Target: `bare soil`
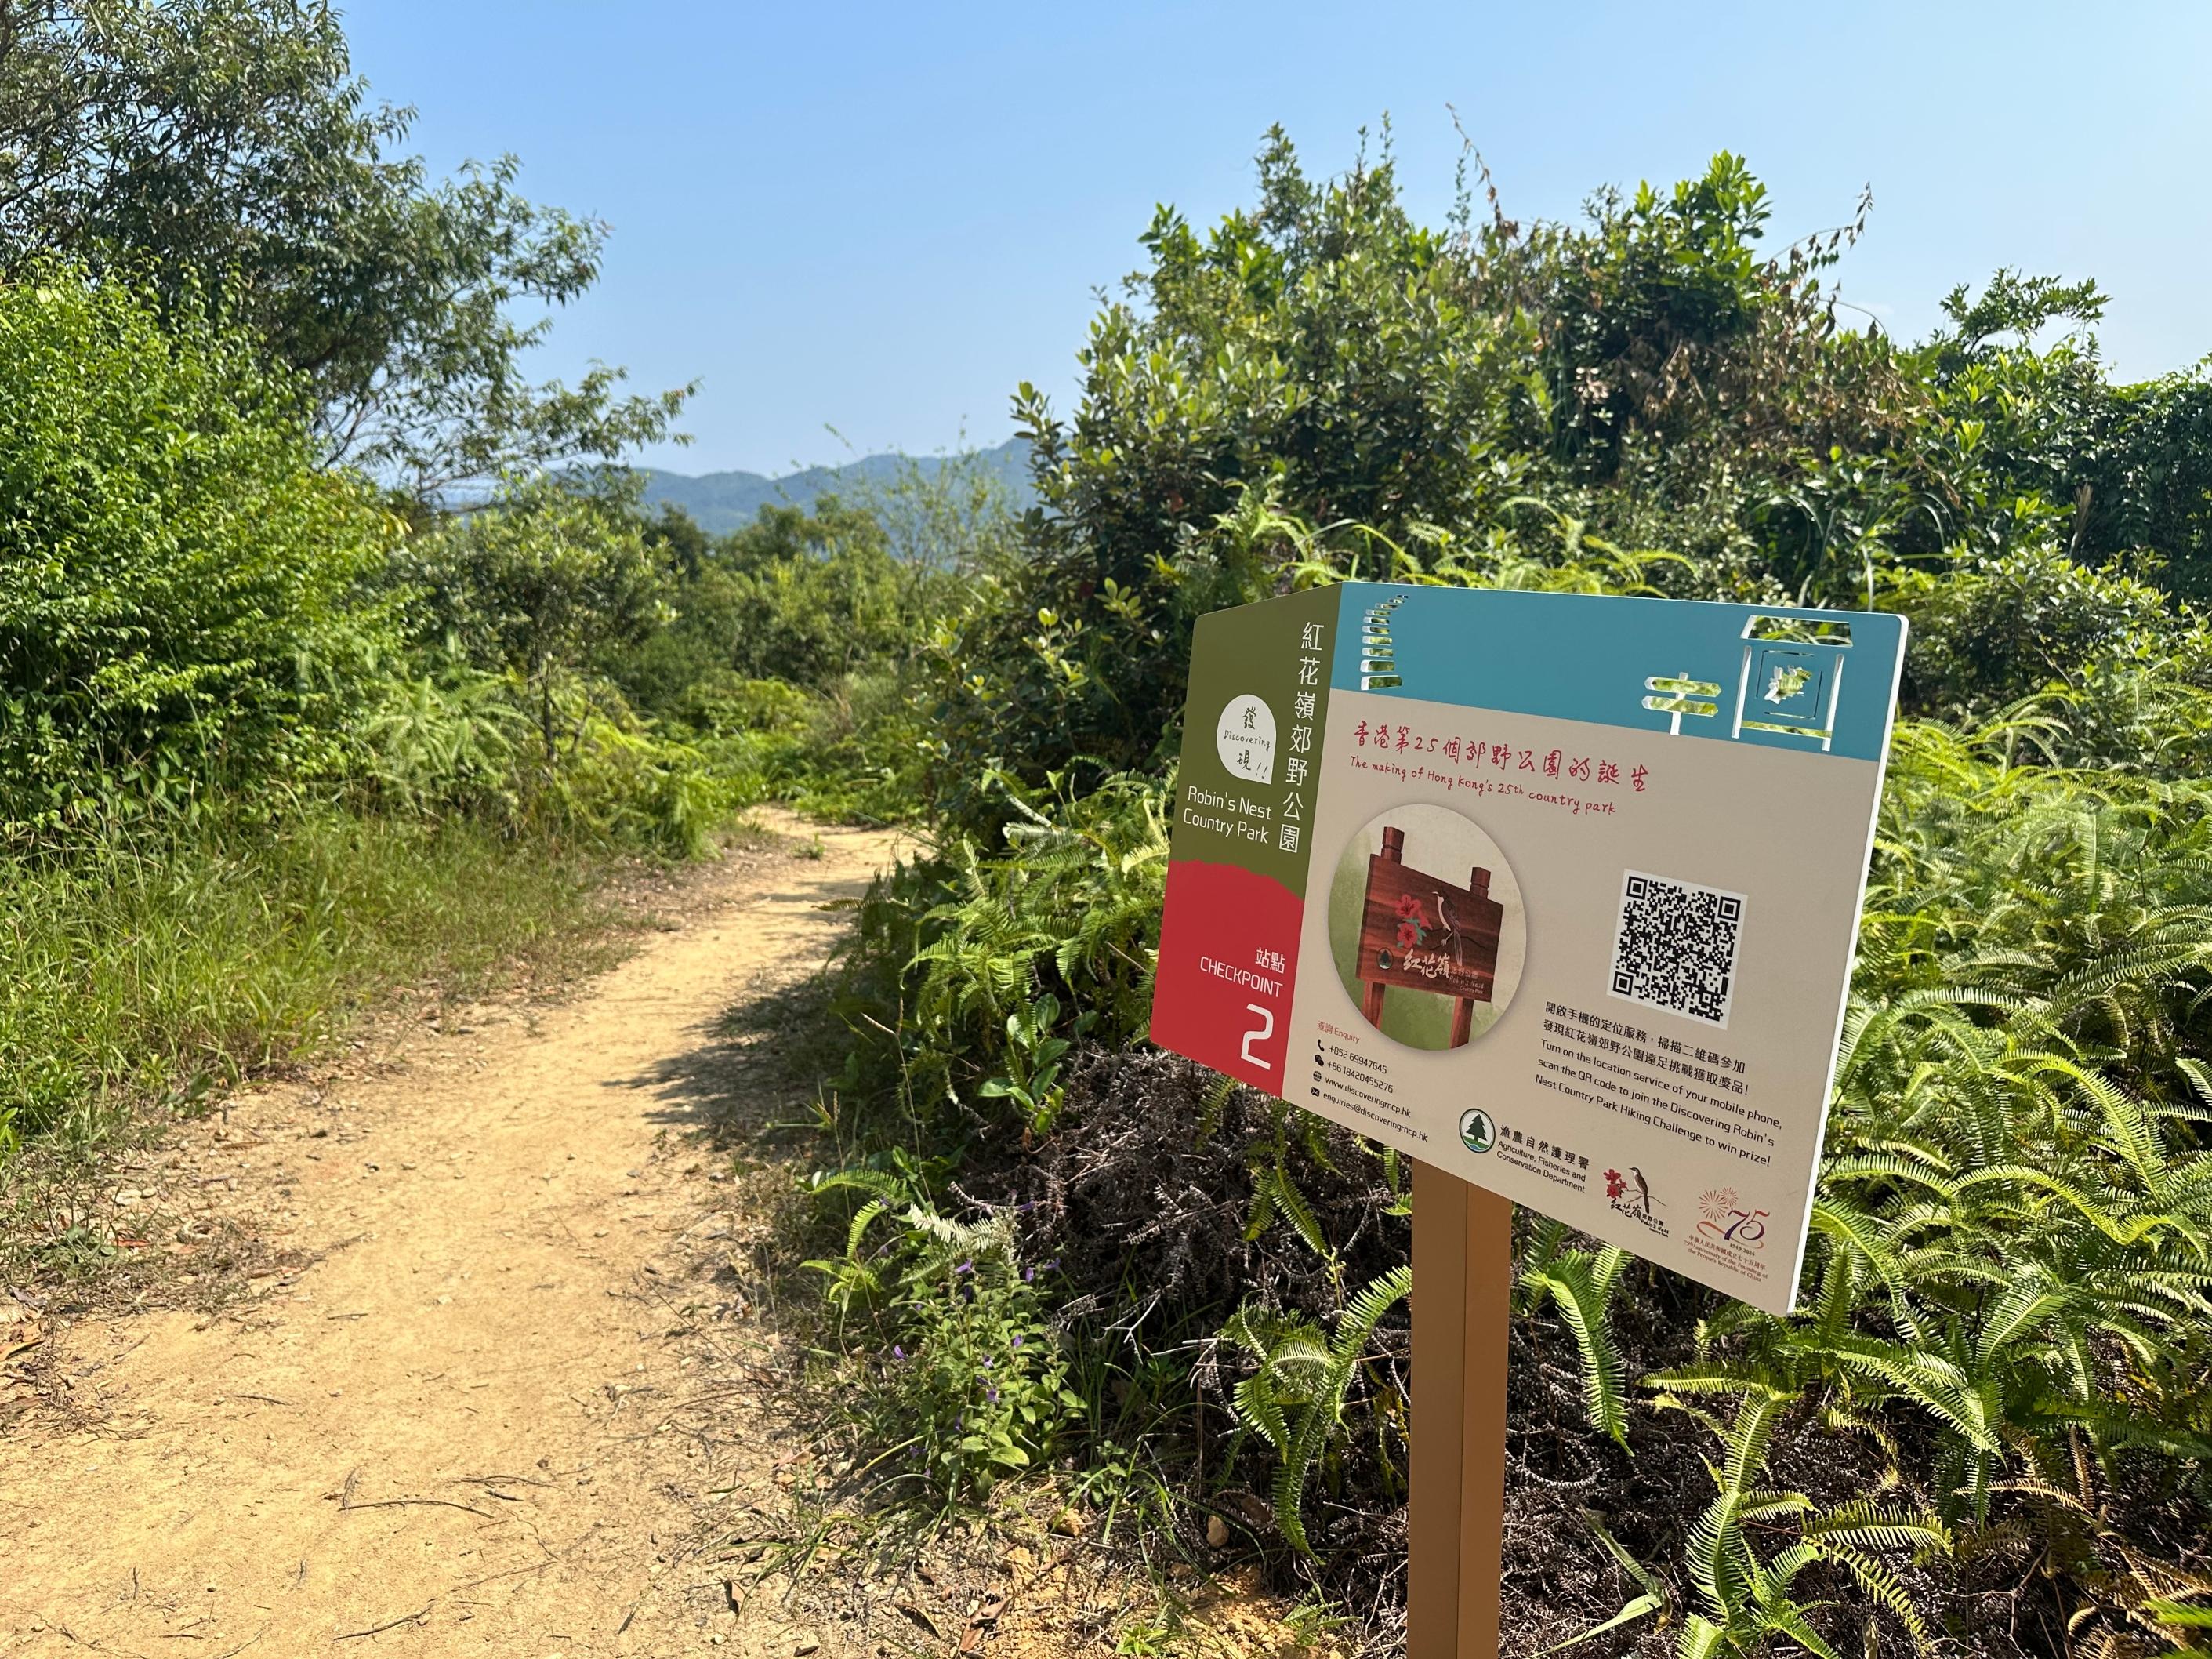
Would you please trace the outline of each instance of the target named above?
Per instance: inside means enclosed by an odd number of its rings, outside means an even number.
[[[681,910],[623,963],[564,1006],[497,1002],[419,1021],[404,1039],[375,1042],[335,1073],[234,1097],[218,1121],[180,1129],[144,1190],[106,1194],[112,1209],[143,1202],[174,1237],[127,1244],[189,1254],[231,1239],[237,1273],[176,1306],[58,1321],[37,1296],[0,1297],[0,1344],[16,1407],[0,1440],[0,1653],[283,1654],[362,1649],[427,1655],[665,1654],[705,1644],[763,1654],[848,1648],[774,1602],[740,1620],[714,1545],[747,1528],[747,1505],[778,1512],[806,1440],[780,1441],[749,1395],[774,1382],[775,1345],[747,1291],[761,1222],[732,1208],[729,1162],[702,1152],[700,1115],[769,1030],[733,1045],[717,1032],[725,1009],[782,992],[819,969],[843,925],[839,912],[890,853],[884,834],[786,824],[804,837],[735,854],[688,886]]]

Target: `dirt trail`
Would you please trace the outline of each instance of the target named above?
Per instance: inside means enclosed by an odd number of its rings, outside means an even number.
[[[574,1000],[549,1009],[494,1006],[410,1043],[377,1074],[264,1091],[234,1103],[222,1135],[201,1132],[225,1202],[256,1203],[298,1267],[216,1317],[173,1311],[84,1322],[61,1338],[76,1423],[33,1415],[0,1443],[0,1654],[229,1655],[663,1655],[708,1644],[757,1654],[844,1651],[836,1635],[770,1614],[732,1619],[717,1567],[697,1550],[703,1509],[774,1500],[783,1462],[738,1380],[757,1328],[728,1259],[757,1233],[688,1133],[732,1054],[713,1024],[727,1006],[799,981],[820,964],[845,923],[823,904],[857,895],[891,848],[881,834],[823,829],[817,860],[791,846],[734,860],[702,878],[681,916]],[[714,1435],[692,1432],[684,1407],[713,1409]],[[711,1348],[714,1400],[701,1399]]]

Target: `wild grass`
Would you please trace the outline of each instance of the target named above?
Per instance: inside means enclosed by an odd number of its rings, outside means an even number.
[[[0,861],[0,1167],[25,1135],[93,1152],[144,1109],[188,1111],[240,1078],[325,1048],[380,988],[426,979],[462,988],[580,947],[605,911],[592,890],[608,859],[586,844],[545,836],[518,841],[462,818],[434,823],[313,809],[266,826],[220,815],[167,835],[122,834],[55,854]]]

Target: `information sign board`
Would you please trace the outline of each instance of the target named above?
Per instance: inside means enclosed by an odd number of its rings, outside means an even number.
[[[1787,1311],[1796,1290],[1905,635],[1899,617],[1639,599],[1348,583],[1207,616],[1197,623],[1152,1025],[1154,1041],[1771,1312]]]

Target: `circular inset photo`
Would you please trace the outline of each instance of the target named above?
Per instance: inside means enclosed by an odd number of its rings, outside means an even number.
[[[1478,824],[1450,807],[1412,803],[1379,813],[1351,838],[1340,857],[1329,892],[1328,929],[1335,969],[1348,996],[1370,1024],[1395,1042],[1425,1050],[1458,1048],[1486,1032],[1509,1005],[1520,981],[1525,954],[1525,918],[1520,890],[1500,848]]]

